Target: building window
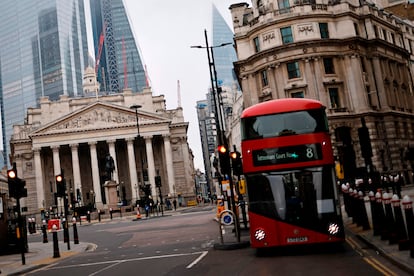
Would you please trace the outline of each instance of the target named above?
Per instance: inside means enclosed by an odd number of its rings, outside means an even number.
[[[356,36],[357,36],[361,35],[359,33],[358,24],[356,23],[352,24],[354,25],[354,28]]]
[[[299,78],[300,77],[300,73],[299,64],[298,62],[289,62],[291,63],[287,63],[288,78],[291,79],[295,78]]]
[[[284,27],[286,28],[281,28],[281,32],[282,40],[283,44],[293,43],[293,39],[291,27]]]
[[[335,74],[334,66],[333,61],[333,59],[331,58],[323,58],[323,62],[324,66],[325,74]]]
[[[256,37],[253,39],[254,43],[255,51],[256,53],[260,51],[260,44],[259,37]]]
[[[329,38],[328,24],[326,23],[319,23],[320,34],[322,39],[326,39]]]
[[[374,27],[375,38],[379,38],[378,28],[375,24]]]
[[[304,98],[304,92],[302,91],[298,91],[300,92],[292,92],[291,94],[291,98]]]
[[[289,1],[290,0],[278,0],[279,11],[281,14],[286,13],[290,12],[289,11],[290,6]]]
[[[328,89],[330,101],[331,107],[332,108],[334,109],[342,107],[340,105],[340,101],[339,97],[338,88],[330,88]]]
[[[269,85],[267,73],[267,70],[263,70],[262,72],[261,70],[261,76],[262,86],[264,87]]]

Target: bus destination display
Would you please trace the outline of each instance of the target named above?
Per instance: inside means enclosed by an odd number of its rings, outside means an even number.
[[[283,164],[301,162],[313,161],[322,159],[322,152],[320,144],[308,144],[304,145],[297,145],[293,146],[276,148],[272,148],[257,150],[253,151],[253,162],[255,166],[261,166]]]

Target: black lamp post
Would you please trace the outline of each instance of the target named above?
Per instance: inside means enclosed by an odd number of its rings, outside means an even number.
[[[130,106],[131,109],[135,109],[136,118],[137,134],[137,140],[138,140],[140,136],[139,123],[138,109],[142,107],[142,106],[137,104],[135,105]],[[142,173],[141,171],[142,177],[142,181],[143,185],[145,185],[144,180],[144,167],[143,162],[142,155],[140,154],[141,163],[141,167]],[[138,191],[137,193],[137,201],[138,199]],[[138,182],[136,185],[138,186]],[[141,153],[141,152],[140,151],[138,152]]]
[[[224,134],[224,121],[222,111],[221,88],[218,84],[217,73],[215,66],[214,57],[214,53],[213,49],[233,44],[231,43],[223,43],[219,45],[213,46],[209,46],[208,42],[207,31],[204,29],[206,46],[191,46],[191,48],[205,48],[207,51],[211,84],[214,102],[216,126],[217,130],[218,145],[224,145],[228,152],[229,149],[227,140]],[[231,177],[231,173],[230,168],[226,168],[223,173],[223,171],[224,164],[220,164],[223,174],[227,174],[229,178],[230,190],[230,200],[228,199],[229,204],[234,213],[237,214],[235,202],[234,197],[233,185]],[[235,217],[236,224],[237,238],[240,243],[240,229],[238,217]],[[221,181],[221,177],[218,179],[220,184]],[[231,160],[225,160],[229,162]]]
[[[205,41],[206,45],[204,46],[199,45],[195,46],[189,46],[192,48],[206,49],[207,51],[208,62],[209,66],[210,78],[212,90],[214,105],[216,125],[217,131],[218,143],[221,144],[225,143],[226,141],[224,134],[224,124],[223,117],[221,113],[221,107],[222,103],[220,95],[221,89],[218,84],[217,73],[215,66],[214,57],[214,53],[213,49],[233,44],[231,43],[223,43],[219,45],[213,46],[209,46],[208,41],[207,32],[205,29]]]

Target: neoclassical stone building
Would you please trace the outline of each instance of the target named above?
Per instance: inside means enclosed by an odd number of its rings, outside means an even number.
[[[238,57],[235,67],[243,92],[244,108],[271,99],[291,97],[304,97],[320,100],[327,108],[335,155],[343,166],[346,177],[351,179],[358,174],[359,168],[372,166],[381,173],[403,173],[407,181],[412,181],[413,162],[406,159],[408,148],[414,148],[414,26],[412,21],[397,17],[372,3],[354,0],[337,1],[319,0],[302,1],[252,0],[252,8],[245,3],[235,4],[230,7],[233,23],[235,43]],[[372,160],[364,160],[358,131],[364,124],[368,127],[372,151]]]
[[[25,124],[15,125],[11,142],[11,161],[16,163],[19,177],[25,179],[28,192],[28,197],[21,200],[22,207],[27,207],[26,213],[31,214],[61,204],[54,196],[56,189],[55,176],[63,171],[72,204],[83,205],[94,204],[98,209],[107,208],[107,195],[104,186],[107,177],[105,169],[105,159],[108,154],[113,158],[115,166],[112,178],[118,185],[119,200],[132,204],[144,194],[139,187],[150,183],[152,196],[157,201],[159,192],[155,185],[155,176],[160,176],[162,184],[161,191],[163,197],[177,197],[184,205],[186,200],[195,198],[194,189],[194,175],[193,156],[187,141],[188,122],[184,122],[183,111],[181,107],[171,110],[166,109],[164,95],[154,96],[149,88],[140,93],[133,93],[129,89],[120,94],[98,95],[94,89],[93,78],[91,78],[91,85],[84,87],[85,94],[91,97],[70,98],[62,95],[59,101],[52,101],[42,97],[38,108],[28,108]],[[132,109],[132,105],[140,105],[142,108]],[[85,74],[85,82],[88,83],[88,74]]]

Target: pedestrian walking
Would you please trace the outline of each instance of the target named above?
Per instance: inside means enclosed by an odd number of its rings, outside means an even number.
[[[177,202],[175,198],[173,201],[174,210],[176,210],[177,206]]]

